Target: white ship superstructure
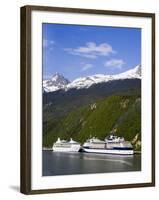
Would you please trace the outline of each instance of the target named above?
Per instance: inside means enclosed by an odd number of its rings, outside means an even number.
[[[71,138],[70,141],[62,140],[61,141],[59,137],[57,140],[53,145],[53,151],[58,152],[77,152],[79,151],[81,147],[80,143],[79,143],[75,141]]]
[[[118,137],[114,135],[110,135],[102,141],[97,138],[93,137],[93,138],[87,140],[83,145],[83,149],[85,152],[92,153],[96,153],[111,154],[115,154],[130,155],[134,154],[134,151],[131,143],[127,141],[122,137]]]

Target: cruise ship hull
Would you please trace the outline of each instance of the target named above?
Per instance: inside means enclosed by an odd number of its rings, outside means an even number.
[[[122,155],[133,155],[134,154],[134,150],[132,149],[100,149],[86,148],[82,148],[84,152],[91,153],[107,154],[111,154]]]
[[[78,152],[80,150],[81,146],[79,145],[74,146],[76,145],[74,145],[70,147],[53,147],[53,151],[56,152]]]

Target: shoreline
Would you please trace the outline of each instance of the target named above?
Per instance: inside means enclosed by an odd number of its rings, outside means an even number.
[[[53,149],[48,147],[43,147],[42,150],[45,151],[53,151]],[[134,154],[141,154],[141,151],[134,151]],[[76,153],[82,153],[80,151]]]

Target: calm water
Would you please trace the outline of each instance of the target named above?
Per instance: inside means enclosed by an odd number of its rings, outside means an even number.
[[[141,155],[138,154],[129,156],[123,155],[111,155],[105,154],[83,153],[67,153],[61,152],[43,151],[43,176],[62,175],[81,174],[96,173],[117,172],[138,171],[142,170],[141,169]]]

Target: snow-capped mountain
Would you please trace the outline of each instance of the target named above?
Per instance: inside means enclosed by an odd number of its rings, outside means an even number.
[[[62,75],[58,73],[57,73],[51,77],[52,78],[48,80],[44,80],[43,83],[43,91],[48,92],[57,91],[55,90],[63,89],[70,83],[68,79],[67,79]]]
[[[98,74],[90,76],[78,78],[71,82],[70,82],[61,75],[57,74],[55,74],[52,78],[52,79],[44,81],[43,84],[44,91],[48,92],[55,91],[60,89],[64,89],[66,91],[73,88],[78,89],[88,88],[94,84],[96,84],[111,81],[115,80],[128,79],[141,79],[141,65],[139,65],[134,68],[125,72],[119,74],[111,75]]]

